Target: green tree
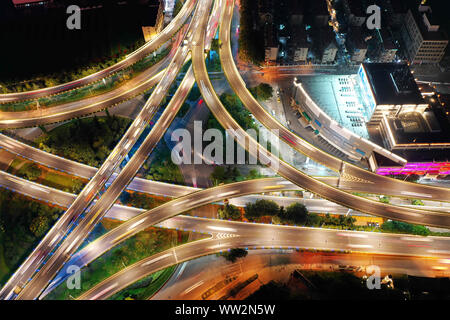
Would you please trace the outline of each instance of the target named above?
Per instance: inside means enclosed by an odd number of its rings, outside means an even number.
[[[201,94],[201,93],[197,85],[195,85],[191,90],[188,95],[187,100],[192,101],[190,102],[194,102],[196,101],[200,98]]]
[[[250,92],[252,93],[254,97],[260,100],[264,101],[269,99],[272,98],[273,94],[273,89],[271,85],[264,83],[262,83],[257,86],[253,88],[250,88]]]
[[[217,185],[226,181],[225,168],[221,166],[216,166],[210,176],[214,183],[215,184]]]
[[[33,219],[30,226],[30,230],[36,237],[40,237],[43,236],[48,229],[49,227],[49,218],[43,215],[39,215],[39,216]]]
[[[423,226],[419,225],[415,225],[403,222],[397,221],[387,221],[381,225],[381,229],[386,232],[401,233],[413,234],[418,235],[427,236],[431,234],[430,230],[427,228]]]
[[[251,180],[256,179],[261,177],[261,176],[256,169],[251,169],[246,177],[247,180]]]
[[[238,248],[234,248],[228,251],[229,252],[222,253],[222,255],[226,260],[231,262],[234,263],[238,258],[242,258],[246,257],[248,253],[245,249]]]
[[[128,204],[134,207],[140,208],[148,210],[152,208],[153,200],[153,199],[149,197],[144,194],[133,192],[132,194],[131,192],[128,202]]]
[[[219,52],[219,39],[213,39],[211,43],[211,50],[218,52]]]
[[[40,168],[35,164],[33,163],[32,165],[28,167],[25,173],[26,178],[31,181],[35,181],[41,174],[42,173]]]
[[[388,196],[383,196],[381,197],[380,198],[380,202],[388,204],[390,203],[390,197]]]
[[[308,220],[308,211],[304,205],[300,203],[294,203],[290,205],[289,205],[284,212],[280,214],[280,220],[289,223],[302,225],[307,224]]]
[[[245,217],[250,220],[252,220],[259,217],[266,216],[273,216],[278,214],[280,209],[278,205],[278,204],[273,201],[269,200],[261,199],[259,200],[258,200],[254,203],[247,203],[245,209]]]
[[[218,211],[218,217],[221,219],[228,219],[237,220],[241,218],[241,214],[239,209],[235,206],[230,204],[226,204],[223,208],[219,208]]]

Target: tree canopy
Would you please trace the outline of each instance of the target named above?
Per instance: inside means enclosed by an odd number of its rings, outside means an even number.
[[[261,83],[257,86],[249,89],[255,98],[264,101],[270,99],[273,95],[273,88],[269,84],[263,83]]]
[[[218,209],[218,217],[221,219],[230,219],[237,220],[241,218],[241,214],[239,210],[236,206],[230,204],[226,204],[223,208]]]
[[[99,166],[106,158],[117,143],[122,137],[131,121],[127,119],[114,116],[97,118],[99,117],[76,119],[68,123],[54,129],[40,137],[36,141],[41,149],[61,156],[93,166]]]
[[[237,259],[240,258],[246,257],[248,253],[245,249],[237,248],[232,248],[234,249],[230,249],[228,252],[222,253],[222,256],[227,260],[233,263],[236,262]]]
[[[278,205],[278,204],[273,201],[263,199],[259,199],[261,200],[258,200],[254,203],[247,203],[245,209],[245,217],[250,220],[264,216],[273,216],[278,214],[280,209]]]

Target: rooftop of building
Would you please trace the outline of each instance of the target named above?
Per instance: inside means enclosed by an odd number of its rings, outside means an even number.
[[[303,15],[305,12],[305,8],[306,0],[290,0],[289,3],[289,8],[292,15]]]
[[[272,24],[265,24],[264,27],[264,35],[265,47],[278,47],[279,44],[277,39],[276,34],[275,26]]]
[[[306,31],[304,25],[300,27],[295,29],[292,33],[291,40],[290,38],[289,46],[291,46],[296,48],[303,47],[309,47],[310,45],[307,40],[307,36]]]
[[[404,149],[402,150],[395,150],[392,152],[398,155],[405,159],[410,163],[429,163],[433,162],[437,163],[442,162],[450,162],[450,153],[448,149],[438,149],[428,150],[425,153],[423,149],[414,150],[408,149]]]
[[[350,34],[349,39],[353,47],[359,49],[366,49],[367,47],[367,43],[360,27],[351,27],[350,30]]]
[[[397,144],[409,144],[448,143],[450,149],[450,126],[446,117],[442,114],[442,110],[433,108],[421,113],[417,112],[405,112],[400,114],[396,117],[387,117],[387,121],[396,140]]]
[[[366,72],[369,81],[373,91],[376,102],[379,105],[423,104],[424,101],[413,76],[407,64],[393,63],[363,63],[363,67]]]
[[[318,43],[318,47],[321,51],[322,50],[331,46],[338,48],[337,47],[336,40],[336,36],[331,26],[326,26],[324,27],[318,28],[315,38]]]
[[[408,9],[406,4],[405,1],[406,0],[389,0],[390,4],[391,7],[394,14],[406,14]],[[382,2],[384,2],[383,0]]]
[[[410,10],[410,11],[419,29],[422,36],[425,41],[443,41],[448,40],[448,36],[446,32],[440,27],[438,22],[434,20],[431,8],[425,11],[419,12],[419,8]],[[432,27],[434,27],[430,29],[427,25],[426,19],[428,20]],[[437,30],[433,28],[437,28],[435,27],[439,27]]]
[[[393,38],[387,30],[388,29],[383,28],[378,31],[380,31],[379,34],[380,37],[382,42],[383,42],[383,46],[385,50],[390,50],[397,49],[397,47],[394,42]]]
[[[314,15],[314,16],[323,15],[329,15],[329,14],[326,2],[325,0],[307,0],[308,2],[308,13]]]
[[[365,7],[362,1],[360,0],[347,0],[349,11],[350,9],[350,13],[358,17],[366,17]]]

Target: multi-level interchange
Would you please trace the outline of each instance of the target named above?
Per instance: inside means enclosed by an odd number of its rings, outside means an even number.
[[[349,209],[362,213],[399,221],[435,227],[450,228],[450,214],[445,206],[437,207],[398,206],[355,195],[355,192],[446,202],[450,201],[450,189],[408,182],[383,176],[344,161],[307,142],[274,118],[250,93],[235,63],[231,48],[231,26],[235,5],[234,0],[186,0],[180,12],[156,37],[115,65],[82,79],[62,85],[29,92],[0,95],[1,103],[35,99],[74,89],[102,79],[135,63],[162,46],[172,46],[169,54],[161,61],[125,84],[105,94],[55,107],[33,111],[0,113],[0,128],[7,129],[30,127],[59,122],[100,111],[133,97],[152,87],[153,91],[141,110],[106,160],[98,169],[53,155],[27,145],[4,135],[0,135],[0,147],[37,163],[87,179],[90,181],[77,196],[34,183],[0,171],[0,182],[2,186],[29,196],[56,204],[67,209],[1,289],[0,299],[41,299],[67,278],[66,267],[74,264],[82,268],[122,242],[148,227],[158,225],[172,228],[191,229],[210,234],[208,239],[196,241],[167,250],[131,265],[85,292],[79,299],[105,299],[150,274],[176,264],[231,248],[299,248],[333,250],[346,250],[376,254],[430,257],[443,259],[450,256],[450,239],[443,237],[427,237],[429,246],[411,246],[416,237],[410,236],[406,241],[404,235],[369,233],[265,224],[255,224],[190,217],[179,214],[210,203],[262,193],[287,190],[307,190],[321,198],[305,202],[307,206],[326,202],[330,212],[345,212]],[[251,154],[264,160],[280,177],[246,181],[202,189],[172,185],[133,177],[165,133],[195,83],[211,112],[224,128],[236,130],[236,140]],[[255,119],[269,130],[278,130],[280,139],[295,151],[336,172],[337,176],[315,177],[295,168],[262,147],[240,127],[221,102],[212,84],[205,63],[205,55],[218,31],[220,45],[219,53],[223,71],[232,89]],[[114,204],[126,188],[140,192],[173,197],[171,201],[148,211]],[[190,60],[192,65],[188,68],[180,85],[147,136],[122,169],[120,165],[152,119],[180,71]],[[121,225],[78,250],[98,222],[105,216],[117,218],[124,221]],[[227,230],[232,236],[224,237],[216,230]],[[377,148],[389,156],[389,151],[374,145],[367,148]]]

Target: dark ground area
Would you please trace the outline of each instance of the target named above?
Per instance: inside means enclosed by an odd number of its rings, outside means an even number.
[[[66,26],[66,21],[69,16],[66,12],[66,7],[56,8],[41,8],[30,10],[13,10],[8,19],[0,19],[0,42],[2,46],[0,53],[0,82],[19,81],[63,71],[75,71],[90,64],[103,62],[125,54],[144,42],[141,26],[152,22],[153,9],[136,4],[115,5],[113,1],[104,1],[103,8],[81,10],[81,30],[69,30]]]

